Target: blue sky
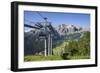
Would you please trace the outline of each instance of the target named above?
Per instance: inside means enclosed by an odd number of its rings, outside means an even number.
[[[65,13],[51,12],[39,12],[42,16],[47,17],[49,22],[52,22],[52,24],[55,28],[56,27],[61,24],[67,24],[72,25],[70,24],[76,25],[87,28],[91,27],[90,26],[90,14],[76,13]],[[29,24],[31,24],[31,22],[44,22],[43,18],[36,12],[32,11],[24,11],[24,23]]]

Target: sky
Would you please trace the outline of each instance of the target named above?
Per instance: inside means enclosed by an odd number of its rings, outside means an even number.
[[[43,17],[47,17],[49,22],[51,22],[53,27],[56,27],[62,24],[74,25],[79,26],[85,28],[90,28],[90,14],[76,13],[68,13],[54,12],[43,12],[29,11],[24,11],[24,23],[31,25],[35,25],[31,23],[36,22],[44,22],[44,20],[40,15],[40,13]]]

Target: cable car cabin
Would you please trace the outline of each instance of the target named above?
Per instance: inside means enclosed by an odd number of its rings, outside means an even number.
[[[39,33],[40,38],[42,36],[43,37],[44,36],[45,37],[49,34],[47,30],[43,29],[41,29]]]

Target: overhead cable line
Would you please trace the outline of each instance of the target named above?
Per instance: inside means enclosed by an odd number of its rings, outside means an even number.
[[[46,21],[47,21],[47,17],[45,17],[38,12],[37,12],[41,18],[42,18]]]

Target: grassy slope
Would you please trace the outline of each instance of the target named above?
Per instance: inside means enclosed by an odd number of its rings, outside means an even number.
[[[25,62],[34,61],[45,61],[58,60],[65,60],[60,56],[45,56],[47,57],[43,56],[39,56],[29,55],[30,56],[25,56],[24,59]],[[73,56],[71,57],[69,58],[71,59],[65,59],[67,60],[71,60],[84,59],[89,59],[89,56]]]
[[[25,56],[24,61],[41,61],[54,60],[62,60],[62,57],[60,56],[37,56],[31,55],[29,56]]]

